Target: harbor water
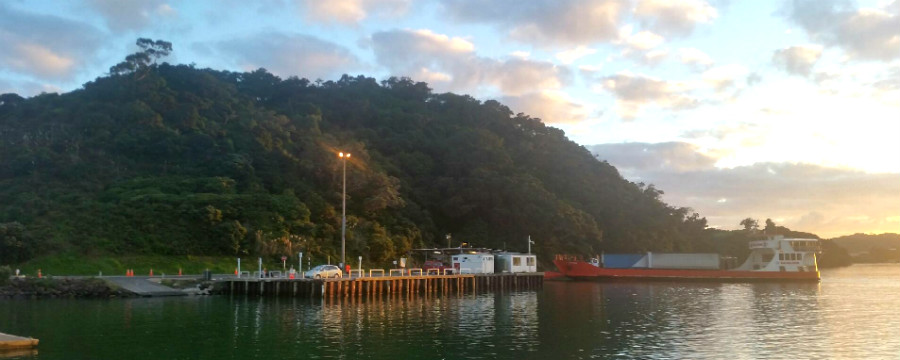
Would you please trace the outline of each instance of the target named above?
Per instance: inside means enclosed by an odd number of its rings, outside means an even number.
[[[455,296],[423,296],[326,302],[306,299],[214,296],[96,300],[51,299],[43,300],[0,300],[0,331],[41,339],[37,350],[0,354],[0,358],[27,359],[500,359],[796,359],[900,359],[900,264],[863,265],[823,270],[821,283],[703,283],[647,282],[634,283],[546,282],[541,290]]]

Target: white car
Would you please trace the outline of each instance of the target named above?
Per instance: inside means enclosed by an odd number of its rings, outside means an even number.
[[[312,278],[342,278],[342,272],[338,266],[334,265],[319,265],[314,267],[305,273],[305,277]]]

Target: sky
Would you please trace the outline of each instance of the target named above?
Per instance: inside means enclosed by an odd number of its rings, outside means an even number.
[[[104,74],[128,54],[138,50],[134,41],[140,37],[170,41],[175,49],[165,61],[233,71],[247,71],[263,68],[283,78],[294,76],[314,80],[336,80],[343,74],[363,74],[380,80],[399,75],[428,83],[434,91],[467,94],[481,100],[494,99],[566,132],[568,137],[618,168],[625,179],[656,185],[669,205],[689,207],[707,218],[711,227],[736,229],[741,219],[749,217],[828,237],[858,233],[900,232],[900,0],[841,1],[837,0],[527,0],[348,0],[174,1],[71,0],[67,1],[9,0],[0,2],[0,90],[30,96],[46,92],[68,92]]]

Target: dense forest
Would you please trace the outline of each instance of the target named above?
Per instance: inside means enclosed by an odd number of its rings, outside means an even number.
[[[534,249],[544,264],[556,253],[580,253],[658,251],[712,251],[739,256],[746,253],[746,240],[760,235],[753,229],[726,231],[707,229],[706,219],[688,208],[671,206],[661,200],[662,192],[651,185],[626,181],[614,168],[539,119],[513,112],[498,101],[480,101],[465,95],[432,92],[427,84],[404,78],[375,79],[363,76],[344,76],[336,81],[314,81],[294,77],[281,79],[263,69],[242,73],[155,62],[172,49],[169,43],[145,42],[141,51],[82,88],[65,94],[43,94],[26,99],[14,94],[0,94],[0,263],[17,263],[42,254],[65,251],[89,254],[197,254],[282,256],[304,251],[318,261],[340,257],[342,176],[346,164],[347,255],[383,265],[417,247],[469,245],[524,252],[528,235],[535,239]],[[338,152],[352,154],[344,163]]]

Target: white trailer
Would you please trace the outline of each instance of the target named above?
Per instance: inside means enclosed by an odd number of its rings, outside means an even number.
[[[461,274],[469,274],[494,273],[494,258],[493,254],[477,253],[475,254],[461,254],[452,256],[452,263],[455,270]]]
[[[496,255],[495,268],[495,273],[517,273],[536,272],[536,255],[531,254],[511,253],[501,253]]]
[[[718,254],[712,253],[657,253],[649,252],[632,266],[635,268],[668,269],[694,269],[715,270],[720,269],[720,258]]]

